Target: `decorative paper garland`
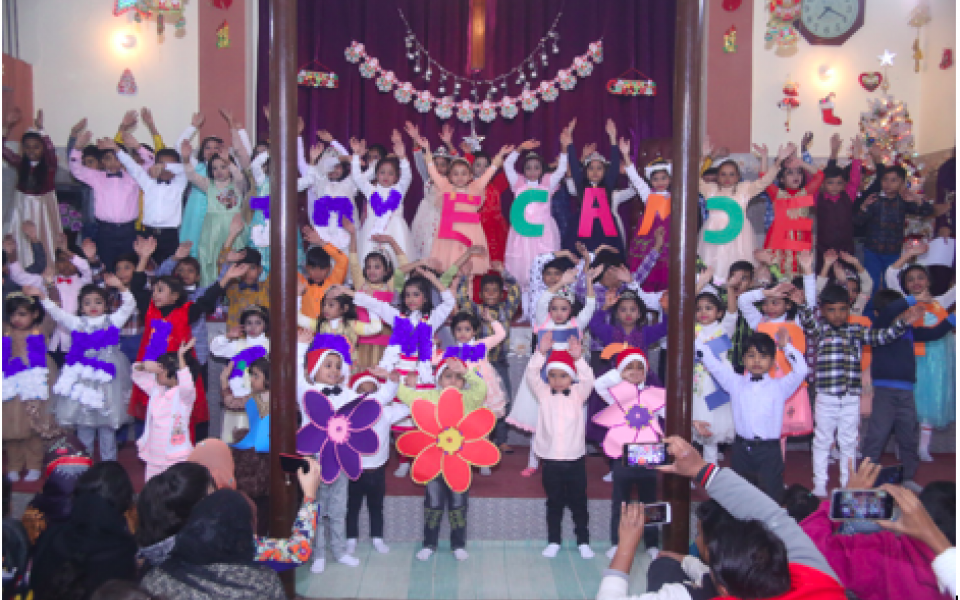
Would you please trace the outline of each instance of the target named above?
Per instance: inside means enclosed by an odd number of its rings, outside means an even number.
[[[438,118],[449,119],[456,109],[457,118],[464,122],[471,122],[478,113],[483,122],[492,122],[498,114],[505,119],[513,119],[518,113],[517,105],[518,99],[526,112],[533,112],[539,107],[540,101],[551,102],[557,99],[560,90],[570,91],[576,86],[576,76],[587,77],[593,72],[594,64],[602,63],[603,57],[602,39],[590,44],[586,53],[575,58],[570,68],[559,70],[553,80],[543,80],[536,89],[524,89],[519,98],[504,96],[499,102],[488,99],[477,103],[466,99],[458,101],[452,96],[434,97],[429,90],[416,90],[412,83],[399,81],[394,72],[382,68],[378,59],[368,54],[363,44],[355,41],[345,50],[346,61],[356,64],[360,63],[359,70],[362,77],[369,79],[374,78],[378,90],[384,93],[394,92],[394,96],[400,104],[414,103],[414,107],[418,112],[425,113],[433,109]]]

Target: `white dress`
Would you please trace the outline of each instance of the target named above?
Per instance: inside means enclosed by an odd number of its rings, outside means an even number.
[[[692,421],[702,421],[709,424],[713,435],[708,438],[699,435],[696,428],[692,429],[692,438],[702,444],[714,444],[731,442],[736,434],[730,401],[711,411],[706,402],[706,397],[719,390],[712,378],[700,361],[695,363],[693,386]],[[725,335],[732,340],[738,318],[738,312],[727,313],[722,320],[708,325],[697,325],[697,340],[705,343]],[[719,357],[722,362],[730,364],[729,351]]]
[[[359,155],[353,155],[352,159],[351,176],[357,187],[368,199],[368,209],[366,217],[358,235],[358,245],[360,260],[365,260],[366,255],[375,250],[380,250],[387,254],[395,267],[398,263],[392,248],[386,244],[375,243],[370,239],[374,235],[384,234],[391,236],[405,254],[410,255],[410,234],[409,229],[403,217],[403,197],[407,192],[413,178],[409,162],[405,157],[400,162],[400,177],[397,183],[389,187],[384,187],[367,180],[361,170]],[[377,209],[377,203],[385,203],[385,207]],[[390,200],[396,198],[399,193],[399,203]]]
[[[309,222],[316,230],[322,239],[327,240],[345,254],[349,252],[350,235],[340,226],[340,214],[332,210],[328,210],[328,216],[323,223],[319,222],[316,214],[328,206],[336,206],[340,203],[348,210],[354,224],[359,225],[359,213],[356,207],[355,198],[357,187],[350,175],[339,181],[330,180],[323,164],[317,164],[312,167],[311,183],[307,206]]]
[[[424,182],[424,194],[411,225],[411,260],[425,259],[430,257],[433,244],[437,237],[441,218],[441,212],[437,205],[438,199],[438,192],[437,188],[430,179],[422,152],[418,151],[415,154],[415,159],[418,170]]]

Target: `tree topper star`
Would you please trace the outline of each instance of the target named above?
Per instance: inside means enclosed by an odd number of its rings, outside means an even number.
[[[479,152],[481,149],[481,145],[486,136],[478,136],[475,129],[475,123],[471,120],[471,135],[463,138],[466,143],[471,147],[474,152]]]
[[[895,53],[891,53],[890,51],[885,49],[884,54],[877,57],[881,62],[881,67],[888,66],[893,66],[893,61],[896,55]]]

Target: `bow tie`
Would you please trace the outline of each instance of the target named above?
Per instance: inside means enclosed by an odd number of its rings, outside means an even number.
[[[571,390],[569,389],[565,389],[567,390],[559,391],[555,390],[551,390],[551,394],[553,395],[562,394],[566,396],[570,396]]]
[[[342,393],[342,388],[339,386],[330,387],[322,388],[321,391],[325,396],[338,395]]]
[[[120,178],[124,177],[122,172],[112,173],[107,172],[106,175],[107,178]]]
[[[765,376],[761,375],[751,375],[751,377],[750,381],[753,382],[758,382],[763,380]]]
[[[57,283],[61,283],[72,284],[73,282],[73,277],[57,277],[56,282]]]
[[[158,179],[157,182],[158,184],[165,185],[170,185],[172,182],[172,180],[166,180]]]
[[[239,281],[238,286],[239,290],[243,291],[249,289],[255,292],[259,291],[259,283],[249,284],[244,283]]]

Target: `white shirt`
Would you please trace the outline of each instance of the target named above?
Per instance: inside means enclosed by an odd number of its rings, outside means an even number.
[[[162,228],[179,228],[182,222],[183,194],[189,182],[181,163],[164,164],[164,169],[174,174],[173,179],[168,183],[163,183],[150,177],[145,170],[130,157],[126,152],[118,150],[117,157],[127,171],[135,180],[143,192],[143,223],[145,227]]]
[[[956,575],[957,565],[956,547],[951,547],[936,557],[932,563],[932,568],[942,589],[946,589],[949,596],[956,597],[957,593]]]
[[[373,425],[373,429],[376,433],[380,442],[378,450],[375,454],[362,456],[361,461],[363,469],[376,469],[384,465],[388,460],[391,446],[390,439],[390,426],[410,416],[410,408],[405,404],[392,401],[398,385],[389,381],[381,386],[380,390],[392,386],[385,404],[382,403],[382,413],[380,419]]]
[[[750,374],[739,375],[733,369],[731,365],[718,360],[707,346],[698,340],[695,345],[701,362],[730,396],[736,433],[745,439],[780,440],[785,402],[798,388],[807,374],[808,368],[803,356],[796,348],[789,344],[782,350],[792,365],[792,371],[783,377],[775,379],[764,373],[760,381],[753,381]]]
[[[54,280],[60,296],[60,306],[64,314],[77,318],[79,294],[82,287],[92,283],[92,273],[88,262],[75,255],[71,260],[79,273],[68,278],[57,275]],[[32,285],[44,290],[43,281],[41,276],[26,273],[18,262],[8,264],[9,273],[12,281],[22,286]],[[62,352],[68,352],[71,346],[71,330],[60,323],[49,339],[48,350],[55,351],[59,348]],[[122,327],[131,313],[127,313],[125,318],[118,327]]]

